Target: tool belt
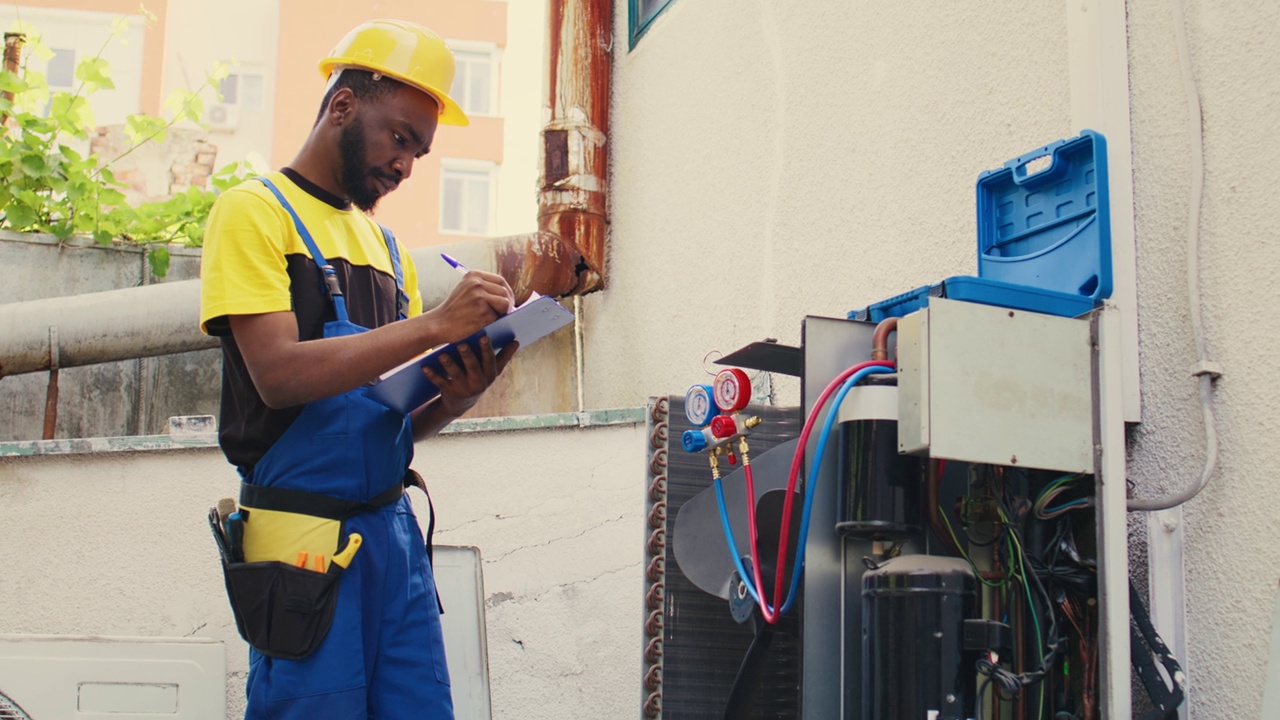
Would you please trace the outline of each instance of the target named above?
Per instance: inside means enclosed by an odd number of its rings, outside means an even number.
[[[341,576],[357,554],[362,539],[357,533],[345,534],[345,520],[396,502],[408,486],[417,486],[426,493],[425,483],[417,472],[409,469],[403,481],[364,503],[293,489],[242,484],[239,510],[222,519],[217,507],[210,510],[210,522],[222,554],[222,566],[227,593],[239,633],[249,646],[272,658],[301,659],[315,650],[325,637],[333,621]],[[429,559],[435,518],[432,508],[426,538],[426,550]]]

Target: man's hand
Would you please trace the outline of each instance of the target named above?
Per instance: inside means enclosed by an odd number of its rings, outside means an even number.
[[[471,335],[499,317],[508,313],[514,307],[514,294],[502,276],[482,271],[470,270],[460,281],[441,304],[427,313],[436,317],[444,331],[445,337],[452,343]]]
[[[443,376],[428,367],[423,368],[424,375],[441,391],[441,395],[412,413],[412,422],[415,441],[432,436],[470,409],[508,364],[518,348],[518,342],[512,342],[495,355],[488,338],[481,338],[479,358],[464,342],[458,349],[461,362],[456,361],[446,353],[441,356],[441,364],[445,372]]]
[[[456,418],[463,414],[471,408],[505,368],[518,348],[520,343],[513,341],[497,354],[493,352],[489,338],[483,336],[479,341],[479,358],[467,342],[458,346],[459,363],[448,353],[440,353],[440,361],[445,375],[438,374],[428,366],[423,366],[423,373],[440,391],[439,405],[442,411]]]

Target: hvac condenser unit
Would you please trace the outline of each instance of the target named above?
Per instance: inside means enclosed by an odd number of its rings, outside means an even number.
[[[225,647],[221,642],[204,638],[121,638],[69,636],[0,635],[0,717],[18,720],[67,720],[85,718],[172,718],[176,720],[223,720],[226,716],[226,680]]]

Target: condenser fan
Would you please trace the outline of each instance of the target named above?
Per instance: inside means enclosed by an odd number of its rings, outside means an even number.
[[[727,611],[740,623],[750,623],[755,635],[742,660],[725,709],[724,718],[746,718],[758,686],[765,657],[775,632],[797,633],[794,618],[784,618],[775,625],[767,624],[739,576],[733,557],[740,558],[748,575],[759,561],[765,598],[771,598],[788,475],[798,441],[794,438],[752,458],[759,560],[751,556],[745,476],[745,469],[740,467],[721,480],[726,513],[722,515],[714,485],[700,492],[682,505],[675,518],[674,553],[681,570],[694,585],[705,592],[728,601]],[[788,555],[794,551],[799,533],[802,498],[797,491],[792,501]],[[731,554],[722,519],[727,515],[735,546]],[[784,578],[788,581],[794,569],[792,559],[788,556]]]

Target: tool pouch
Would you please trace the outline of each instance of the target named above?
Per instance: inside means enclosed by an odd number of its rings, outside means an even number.
[[[401,496],[404,486],[399,484],[369,501],[360,503],[302,491],[245,484],[241,488],[240,507],[248,515],[238,561],[222,562],[227,593],[239,633],[255,650],[272,658],[303,659],[320,645],[333,623],[343,567],[331,559],[343,549],[338,546],[345,529],[344,519],[390,504]],[[296,566],[289,561],[301,551],[306,559],[321,554],[329,556],[327,567]]]
[[[259,652],[272,658],[301,659],[315,650],[326,636],[334,617],[342,568],[334,563],[327,572],[318,572],[275,561],[223,563],[225,584],[238,630],[243,639]]]

